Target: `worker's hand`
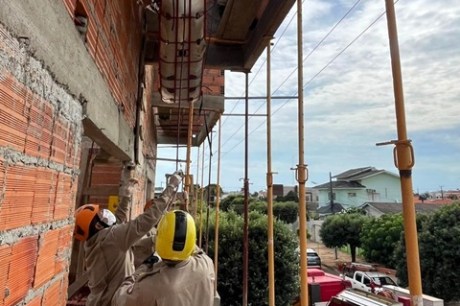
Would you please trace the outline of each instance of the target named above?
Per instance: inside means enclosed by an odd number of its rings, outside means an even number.
[[[138,182],[138,180],[133,178],[130,178],[128,182],[123,184],[120,188],[119,192],[119,196],[122,197],[131,197],[134,191],[135,187],[135,186]]]
[[[168,181],[168,186],[175,188],[182,182],[183,174],[183,172],[181,171],[176,171],[176,172],[169,176]]]

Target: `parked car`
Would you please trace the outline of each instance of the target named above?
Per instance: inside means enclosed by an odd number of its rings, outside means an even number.
[[[315,250],[308,248],[307,251],[307,261],[308,267],[316,266],[321,267],[321,259]]]

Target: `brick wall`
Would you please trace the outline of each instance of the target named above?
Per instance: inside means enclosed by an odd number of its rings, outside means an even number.
[[[138,67],[141,45],[141,35],[140,6],[134,1],[65,0],[64,0],[63,1],[72,19],[77,15],[84,15],[87,19],[87,30],[82,38],[90,54],[106,81],[116,102],[132,128],[135,122],[135,103],[137,96],[138,74]]]
[[[52,75],[41,62],[35,59],[28,48],[27,39],[18,39],[11,35],[9,31],[0,24],[0,305],[15,305],[20,303],[30,305],[63,305],[66,299],[67,277],[69,263],[74,209],[80,153],[82,108],[79,102],[67,92],[66,88],[55,82]]]

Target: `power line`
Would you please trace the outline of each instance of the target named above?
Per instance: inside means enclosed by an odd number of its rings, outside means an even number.
[[[341,55],[354,43],[366,32],[383,16],[384,16],[386,11],[384,11],[370,24],[343,49],[335,56],[317,73],[304,84],[302,88],[305,88],[318,76],[326,69]],[[276,114],[278,111],[292,100],[288,100],[279,106],[276,110],[272,112],[272,115]],[[239,142],[229,150],[224,153],[221,158],[223,157],[234,149],[243,142],[243,139]],[[265,124],[265,120],[250,132],[249,135],[250,135],[257,130],[263,125]],[[395,4],[399,2],[399,0],[397,0],[393,3]],[[355,7],[357,3],[354,4],[353,7]],[[346,15],[349,13],[348,11]],[[298,93],[296,92],[294,95]],[[356,1],[359,2],[360,0]]]

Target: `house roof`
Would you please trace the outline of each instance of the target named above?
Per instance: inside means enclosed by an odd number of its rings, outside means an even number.
[[[322,206],[318,208],[317,213],[322,214],[328,214],[341,212],[345,208],[339,203],[333,203],[332,208],[331,210],[331,205],[329,204],[325,206]]]
[[[419,195],[414,195],[414,203],[417,204],[427,204],[431,205],[446,204],[451,204],[455,201],[453,200],[448,198],[442,199],[427,199],[423,201],[419,198]]]
[[[357,181],[362,180],[362,179],[377,175],[378,174],[385,173],[396,177],[400,177],[399,176],[391,172],[389,172],[385,170],[379,170],[374,167],[362,167],[364,168],[360,168],[350,169],[335,176],[333,177],[338,179],[336,180]]]
[[[332,182],[332,189],[333,188],[341,188],[345,189],[354,188],[365,188],[367,187],[357,182],[363,179],[371,177],[383,173],[399,178],[397,174],[384,170],[379,170],[374,167],[364,167],[358,168],[348,170],[337,175],[333,176],[337,180]],[[331,182],[327,182],[313,187],[315,189],[323,189],[330,188],[330,184]]]
[[[368,206],[371,206],[376,209],[385,214],[398,213],[402,212],[402,203],[386,202],[365,202],[360,208],[364,208]],[[421,203],[417,203],[416,202],[415,207],[416,212],[421,213],[428,213],[433,212],[449,204],[437,204],[437,205]]]
[[[319,185],[312,187],[315,189],[325,189],[330,188],[330,183],[332,183],[332,188],[337,189],[344,188],[342,189],[357,188],[365,188],[365,186],[357,182],[353,181],[331,181],[333,182],[329,182]]]

